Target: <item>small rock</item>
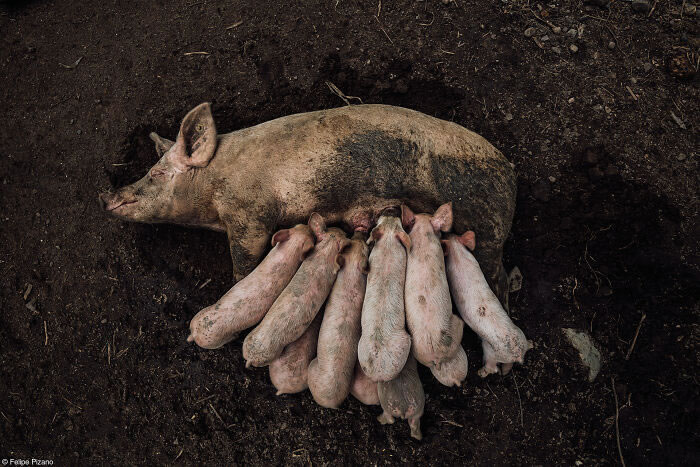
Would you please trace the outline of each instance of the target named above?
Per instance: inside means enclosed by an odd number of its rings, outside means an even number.
[[[82,130],[78,129],[77,132],[78,135],[81,135],[82,134]]]
[[[552,49],[553,52],[557,54],[560,54],[561,52],[561,48],[557,46],[553,46]]]
[[[574,38],[576,37],[578,33],[576,28],[571,28],[567,31],[567,35],[572,38]]]
[[[536,34],[536,29],[533,27],[529,27],[524,31],[524,35],[529,38],[534,36],[535,32]]]
[[[449,5],[451,1],[452,0],[442,0],[442,4],[445,5]]]
[[[631,4],[631,7],[632,11],[639,13],[648,13],[651,7],[648,1],[646,0],[633,0]]]
[[[680,154],[677,156],[677,160],[680,161],[682,161],[686,159],[686,155],[684,154]]]
[[[513,120],[513,115],[510,113],[506,113],[505,116],[506,121],[509,121]]]
[[[556,178],[553,176],[549,176],[548,179],[551,183],[555,183],[556,182]]]
[[[570,328],[562,328],[562,330],[573,347],[579,352],[579,356],[584,366],[589,369],[588,376],[588,381],[593,382],[599,373],[601,365],[601,355],[599,351],[595,346],[590,337],[586,332],[579,332]]]
[[[597,105],[593,106],[593,110],[598,111],[599,111],[603,110],[603,106],[600,104],[595,104]]]
[[[652,64],[647,62],[648,63],[644,63],[643,67],[644,71],[648,73],[649,72],[652,70],[653,66]]]
[[[556,26],[552,28],[552,32],[555,34],[560,34],[562,30],[562,28],[558,26]]]
[[[630,82],[633,84],[637,84],[638,81],[637,78],[633,77],[630,80]]]
[[[617,44],[613,41],[610,41],[608,44],[608,48],[611,50],[615,49],[616,45]]]
[[[544,35],[539,39],[543,42],[544,42],[549,40],[549,36],[548,35]]]
[[[576,100],[574,99],[576,98],[572,97],[568,99],[568,103],[570,103],[570,104],[574,102]]]
[[[508,276],[509,292],[515,292],[521,290],[523,277],[522,274],[516,265],[511,271]]]
[[[604,108],[606,113],[609,114],[613,111],[612,110],[610,107],[606,106]]]
[[[686,4],[685,6],[684,13],[686,15],[691,16],[696,14],[697,8],[695,5],[690,4]]]
[[[570,51],[573,53],[574,53],[578,52],[579,48],[574,44],[571,44],[569,47]]]

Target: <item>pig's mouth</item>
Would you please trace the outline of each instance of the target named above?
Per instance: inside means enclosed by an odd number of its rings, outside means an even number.
[[[125,206],[133,204],[137,202],[136,198],[131,200],[109,193],[104,193],[98,197],[103,210],[110,212],[115,212],[121,208]]]
[[[128,205],[134,204],[138,201],[127,201],[123,200],[116,204],[109,206],[111,205],[105,206],[105,210],[111,212],[115,211],[118,209]]]

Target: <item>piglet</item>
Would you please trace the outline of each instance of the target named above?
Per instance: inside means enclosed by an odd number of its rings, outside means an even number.
[[[298,393],[304,390],[308,387],[308,373],[309,363],[316,353],[320,324],[321,326],[322,313],[318,313],[308,328],[304,332],[300,338],[285,347],[281,355],[271,362],[269,368],[269,373],[270,379],[277,390],[277,395]]]
[[[404,366],[411,347],[411,339],[405,329],[404,294],[406,259],[407,252],[411,247],[410,239],[403,229],[399,217],[383,215],[379,218],[377,225],[372,231],[368,243],[374,243],[369,259],[369,271],[361,318],[362,333],[358,345],[358,359],[364,372],[374,381],[389,381],[396,377]]]
[[[353,236],[349,247],[343,251],[344,266],[338,273],[337,278],[326,303],[318,341],[317,356],[309,366],[308,386],[315,400],[320,405],[327,408],[336,408],[347,398],[353,377],[353,371],[357,358],[357,347],[361,330],[360,319],[365,292],[368,256],[369,249],[366,243],[366,234],[358,231]]]
[[[468,231],[461,236],[451,235],[444,241],[447,267],[447,275],[451,292],[458,310],[467,325],[481,337],[484,354],[484,365],[477,373],[482,377],[498,372],[498,363],[503,364],[501,371],[505,376],[512,367],[513,362],[523,363],[525,354],[532,346],[523,333],[511,320],[488,285],[478,263],[470,251],[475,248],[475,232]]]
[[[291,280],[305,256],[314,247],[314,238],[308,226],[301,224],[292,228],[278,231],[272,238],[272,249],[262,262],[250,274],[240,281],[213,305],[203,309],[191,320],[190,327],[191,333],[187,340],[207,349],[216,349],[236,338],[239,332],[252,326],[259,322]]]
[[[297,340],[309,326],[326,299],[336,278],[337,273],[343,264],[343,258],[340,252],[350,243],[343,231],[337,228],[327,228],[324,220],[319,214],[315,213],[310,216],[309,225],[316,238],[317,242],[311,253],[306,257],[290,282],[273,304],[259,325],[249,333],[243,342],[243,355],[246,360],[246,367],[267,365],[281,354],[285,346]]]
[[[362,403],[366,405],[378,405],[379,401],[377,383],[373,381],[363,372],[359,362],[356,362],[353,380],[351,385],[350,392],[352,395]]]
[[[455,355],[460,347],[464,324],[461,319],[452,313],[452,303],[445,271],[445,261],[440,239],[441,232],[450,231],[452,224],[452,204],[448,203],[439,207],[433,216],[426,214],[414,214],[408,206],[402,204],[402,225],[408,230],[412,246],[407,258],[405,292],[406,323],[412,339],[412,352],[416,359],[425,366],[439,368],[442,363]]]
[[[377,419],[382,424],[394,424],[394,417],[406,419],[410,427],[412,437],[418,440],[422,440],[422,434],[420,428],[420,419],[423,414],[425,399],[424,390],[417,371],[417,364],[414,356],[409,356],[405,366],[396,378],[387,382],[378,382],[378,394],[381,405],[384,412]]]
[[[448,387],[455,386],[461,386],[461,384],[466,378],[468,370],[468,362],[466,354],[462,346],[460,344],[454,356],[445,361],[438,367],[434,366],[430,367],[433,376],[442,384]]]

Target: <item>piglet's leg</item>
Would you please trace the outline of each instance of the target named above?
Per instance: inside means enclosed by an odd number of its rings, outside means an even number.
[[[501,366],[501,374],[503,375],[507,375],[511,370],[513,366],[513,363],[503,363]]]
[[[491,345],[486,341],[482,341],[483,356],[484,366],[478,370],[478,375],[482,378],[484,378],[490,374],[498,373],[498,363],[495,356],[495,353]]]
[[[411,432],[411,437],[418,440],[422,440],[422,433],[420,427],[420,417],[409,417],[408,422]]]
[[[388,424],[393,424],[395,420],[393,416],[389,413],[385,411],[376,419],[383,425]]]

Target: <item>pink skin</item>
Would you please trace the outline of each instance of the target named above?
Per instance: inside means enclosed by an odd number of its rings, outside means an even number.
[[[349,247],[343,251],[344,265],[339,272],[335,283],[326,303],[323,320],[318,340],[317,356],[309,366],[308,386],[315,400],[320,405],[327,408],[337,408],[348,396],[353,377],[353,371],[357,358],[357,346],[361,333],[360,319],[365,292],[368,255],[369,249],[366,244],[366,234],[358,231],[353,236]]]
[[[449,359],[443,362],[439,368],[434,366],[430,368],[433,375],[440,383],[448,387],[455,386],[461,386],[461,384],[466,378],[468,370],[468,362],[466,354],[462,346],[460,345],[455,355]]]
[[[401,226],[399,217],[381,216],[368,241],[375,243],[369,258],[370,269],[368,274],[366,291],[361,316],[362,333],[358,345],[358,359],[364,372],[374,381],[388,381],[396,377],[404,366],[411,347],[411,339],[405,329],[404,293],[406,253],[411,247],[410,239]]]
[[[298,339],[303,333],[317,314],[330,292],[339,270],[343,264],[343,258],[340,253],[350,242],[342,230],[335,228],[327,228],[322,217],[314,212],[309,221],[309,226],[316,237],[317,243],[310,255],[305,259],[288,285],[282,292],[258,326],[249,333],[243,342],[243,355],[246,360],[246,366],[265,366],[280,355],[285,346]]]
[[[405,293],[406,324],[413,342],[412,351],[415,358],[425,366],[439,368],[441,364],[454,356],[457,352],[461,342],[464,323],[452,311],[452,303],[446,275],[443,249],[440,242],[440,232],[448,232],[452,226],[452,213],[451,202],[439,207],[433,216],[426,214],[414,214],[407,205],[402,205],[402,225],[408,230],[412,246],[407,258]]]
[[[297,393],[307,389],[308,370],[309,364],[316,354],[318,335],[322,317],[322,313],[318,313],[309,327],[304,332],[300,338],[285,347],[281,355],[270,363],[269,370],[270,379],[277,390],[276,395]]]
[[[475,236],[471,230],[460,236],[450,235],[443,242],[446,249],[447,276],[451,291],[458,310],[467,325],[481,337],[484,354],[484,365],[477,373],[482,377],[498,372],[498,363],[502,364],[501,373],[506,375],[512,367],[513,362],[523,363],[525,354],[532,346],[523,333],[511,320],[488,285],[478,263],[469,250],[473,250],[475,246]]]
[[[301,224],[293,228],[279,231],[272,238],[273,249],[257,267],[254,271],[236,284],[215,304],[203,309],[191,320],[190,327],[191,333],[187,340],[207,349],[216,349],[236,338],[239,332],[256,324],[262,319],[274,302],[291,280],[305,256],[313,248],[314,238],[308,226]]]
[[[378,383],[378,393],[383,412],[377,419],[382,424],[393,424],[395,417],[407,420],[411,431],[411,437],[421,441],[420,419],[423,414],[425,402],[425,394],[417,370],[417,364],[415,358],[410,355],[405,366],[398,376],[391,381]]]
[[[380,403],[378,394],[377,383],[373,381],[363,372],[358,361],[355,366],[354,376],[350,390],[350,392],[357,400],[366,405],[377,405]]]

